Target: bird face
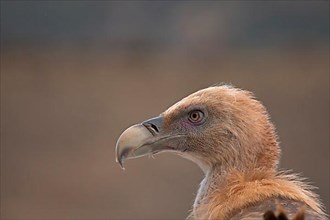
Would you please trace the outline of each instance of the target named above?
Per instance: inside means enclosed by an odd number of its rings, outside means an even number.
[[[175,104],[157,117],[145,121],[139,124],[130,127],[124,131],[117,141],[116,150],[116,160],[122,166],[124,160],[135,158],[147,155],[151,155],[162,152],[172,152],[194,161],[204,170],[217,164],[221,165],[246,164],[246,160],[254,161],[260,157],[261,153],[262,138],[254,134],[265,133],[273,134],[263,107],[260,103],[253,99],[250,93],[227,86],[219,86],[217,87],[211,87],[194,93]],[[254,143],[251,142],[251,137]]]

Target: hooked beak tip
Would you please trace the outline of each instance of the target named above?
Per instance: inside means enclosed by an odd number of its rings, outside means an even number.
[[[119,160],[116,156],[116,162],[119,163],[120,166],[122,170],[125,170],[125,168],[123,164],[123,162],[120,158]]]
[[[138,124],[130,127],[123,132],[119,138],[116,144],[116,161],[120,166],[123,170],[124,168],[123,164],[124,160],[125,160],[141,156],[146,153],[142,151],[141,152],[137,152],[136,150],[147,141],[151,138],[153,137],[149,130],[143,125],[142,124]]]

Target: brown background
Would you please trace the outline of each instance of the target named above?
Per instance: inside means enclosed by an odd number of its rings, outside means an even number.
[[[143,158],[126,162],[126,170],[122,171],[115,162],[114,149],[117,138],[126,127],[156,115],[185,96],[199,89],[221,82],[231,83],[239,87],[253,91],[268,109],[277,128],[283,152],[280,167],[298,172],[316,187],[328,212],[329,209],[329,2],[237,2],[232,3],[226,2],[92,2],[84,1],[53,2],[1,2],[1,219],[184,219],[188,214],[203,174],[195,164],[171,154],[160,154],[154,159]]]

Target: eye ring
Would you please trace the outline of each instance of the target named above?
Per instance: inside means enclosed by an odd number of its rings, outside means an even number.
[[[189,111],[188,119],[191,123],[196,124],[200,124],[203,120],[205,115],[204,112],[203,112],[199,110],[194,110],[190,112]]]

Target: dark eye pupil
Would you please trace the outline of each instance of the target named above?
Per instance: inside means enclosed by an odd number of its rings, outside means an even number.
[[[190,122],[194,123],[198,123],[202,121],[204,116],[204,113],[198,110],[196,110],[189,113],[189,118],[188,118]]]
[[[192,120],[196,121],[200,119],[201,116],[199,112],[192,112],[190,116]]]

